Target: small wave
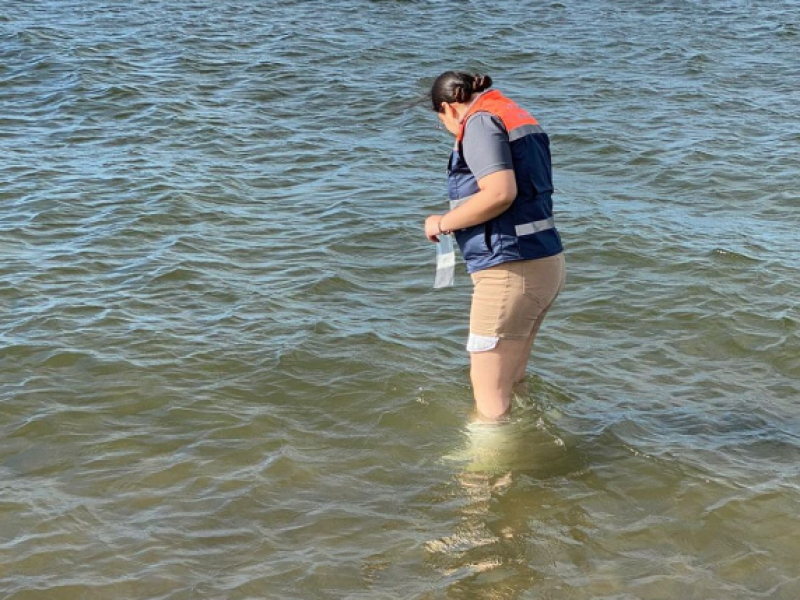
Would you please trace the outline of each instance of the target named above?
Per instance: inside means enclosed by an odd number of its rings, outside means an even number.
[[[763,259],[750,256],[744,253],[720,248],[715,248],[708,253],[708,256],[712,259],[727,264],[740,265],[755,264],[763,261]]]
[[[160,267],[150,280],[150,283],[154,285],[169,283],[180,283],[200,281],[203,275],[197,270],[193,268],[180,266],[173,266],[169,267]]]

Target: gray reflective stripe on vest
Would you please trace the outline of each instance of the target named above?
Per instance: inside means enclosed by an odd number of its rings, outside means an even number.
[[[450,200],[450,209],[452,210],[464,204],[474,197],[474,194],[469,196],[462,198],[454,200]]]
[[[516,128],[509,132],[509,142],[514,141],[523,137],[530,134],[541,133],[545,133],[543,128],[539,125],[534,125],[528,124]]]
[[[555,218],[551,217],[547,219],[516,225],[515,228],[517,236],[530,235],[555,228],[554,219]]]

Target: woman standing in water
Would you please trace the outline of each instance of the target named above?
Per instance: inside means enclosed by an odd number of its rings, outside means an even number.
[[[467,349],[471,357],[471,378],[478,412],[483,419],[496,420],[509,412],[513,385],[523,379],[533,343],[542,321],[561,290],[565,279],[565,263],[561,241],[553,221],[551,161],[548,136],[533,117],[497,90],[489,90],[493,81],[487,76],[448,71],[438,77],[430,90],[433,109],[444,126],[457,139],[448,164],[448,188],[451,210],[445,214],[430,215],[425,222],[425,235],[435,243],[439,235],[453,232],[474,284]]]

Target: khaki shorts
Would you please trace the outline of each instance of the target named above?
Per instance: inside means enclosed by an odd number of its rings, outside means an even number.
[[[470,337],[466,350],[473,352],[492,350],[500,339],[527,339],[537,332],[547,312],[564,286],[566,269],[564,255],[561,253],[555,256],[532,260],[508,262],[471,274],[474,285],[470,318]]]

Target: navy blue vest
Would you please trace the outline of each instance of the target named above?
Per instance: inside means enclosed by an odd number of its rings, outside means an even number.
[[[508,132],[518,194],[510,207],[503,213],[485,223],[453,232],[470,274],[506,262],[542,258],[555,255],[563,251],[560,237],[554,225],[552,205],[553,186],[549,138],[533,117],[494,89],[483,94],[470,109],[462,126],[461,138],[468,119],[477,112],[487,112],[498,117]],[[448,193],[452,209],[480,191],[476,180],[463,157],[460,138],[448,162]]]

